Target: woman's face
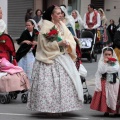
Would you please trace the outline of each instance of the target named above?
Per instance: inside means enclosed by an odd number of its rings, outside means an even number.
[[[104,55],[104,58],[111,58],[113,55],[111,51],[106,50],[103,55]]]
[[[55,9],[52,14],[51,16],[53,21],[55,22],[59,22],[60,21],[62,16],[61,15],[61,9],[59,8],[55,8]]]
[[[103,14],[99,9],[98,13],[99,11],[100,16],[103,16]]]
[[[75,20],[77,17],[77,15],[75,11],[74,12],[73,10],[72,15]]]
[[[41,16],[41,11],[37,11],[37,16]]]
[[[114,23],[113,20],[110,20],[110,24],[113,24]]]
[[[27,23],[26,21],[26,29],[27,27],[28,31],[32,32],[30,31],[33,31],[34,25],[32,25],[32,23],[28,21]]]

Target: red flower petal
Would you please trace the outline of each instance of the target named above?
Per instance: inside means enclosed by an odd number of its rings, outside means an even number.
[[[114,58],[108,58],[109,61],[114,61],[112,62],[118,61]]]

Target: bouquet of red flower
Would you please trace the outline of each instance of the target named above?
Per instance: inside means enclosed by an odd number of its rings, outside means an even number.
[[[108,64],[111,64],[109,65],[114,66],[116,61],[118,60],[114,58],[108,58]]]
[[[45,34],[42,34],[46,37],[44,38],[48,38],[46,39],[52,42],[54,41],[58,41],[58,42],[62,40],[58,35],[58,32],[56,28],[55,27],[54,25],[50,30],[51,31]]]
[[[46,39],[51,42],[56,41],[58,42],[62,40],[61,37],[58,36],[58,32],[56,28],[55,27],[54,25],[50,30],[51,31],[45,34],[43,34]],[[63,51],[63,48],[64,47],[60,46],[60,51]]]

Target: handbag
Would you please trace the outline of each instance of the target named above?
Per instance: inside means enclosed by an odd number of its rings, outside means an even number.
[[[87,76],[87,71],[83,65],[81,64],[80,63],[79,72],[80,76],[85,77]]]

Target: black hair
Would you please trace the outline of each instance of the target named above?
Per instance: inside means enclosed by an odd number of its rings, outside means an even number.
[[[25,22],[29,22],[33,25],[34,25],[33,21],[29,19]]]
[[[90,4],[87,6],[91,6],[89,7],[95,9],[94,4]]]
[[[118,21],[119,23],[120,25],[120,16]]]
[[[109,47],[106,47],[103,51],[103,55],[105,52],[106,51],[111,51],[113,56],[113,49]]]
[[[39,9],[38,8],[35,12],[35,13],[37,16],[37,12],[40,11],[42,15],[42,11]]]
[[[32,10],[32,8],[28,8],[26,14],[30,14],[30,13]]]
[[[53,5],[49,7],[48,8],[43,14],[43,19],[46,20],[52,21],[50,20],[52,20],[51,15],[53,12],[55,8],[55,7],[59,7],[57,5]]]
[[[110,19],[110,23],[112,20],[114,25],[115,23],[116,22],[112,19]]]

